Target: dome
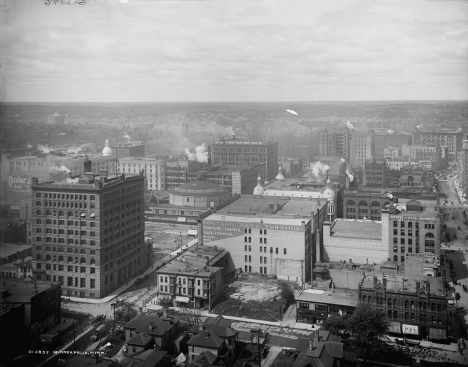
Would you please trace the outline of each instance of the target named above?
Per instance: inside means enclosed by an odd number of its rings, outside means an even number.
[[[105,146],[102,152],[102,156],[112,156],[113,154],[112,147],[111,149],[109,145],[109,141],[110,140],[106,139],[105,144]]]
[[[217,184],[205,181],[193,181],[181,185],[170,190],[171,195],[172,194],[184,196],[208,196],[212,195],[230,193],[231,189]]]
[[[282,173],[282,168],[283,167],[279,166],[278,171],[278,175],[276,177],[277,180],[285,180],[285,178],[283,174]]]
[[[261,177],[259,176],[257,180],[257,186],[254,188],[253,195],[257,195],[257,196],[265,194],[264,193],[264,189],[261,183]]]
[[[330,181],[331,180],[327,180],[327,186],[322,195],[322,197],[327,199],[330,200],[335,200],[336,194],[334,190],[329,187]]]

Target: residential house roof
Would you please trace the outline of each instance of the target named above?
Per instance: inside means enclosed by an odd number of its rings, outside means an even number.
[[[153,338],[149,335],[145,333],[141,333],[134,335],[132,338],[127,341],[127,344],[131,345],[140,346],[144,347],[148,345]]]
[[[222,338],[213,333],[209,330],[205,330],[199,334],[192,337],[187,343],[189,345],[207,348],[214,349],[218,349],[223,345],[224,341]]]
[[[158,316],[154,315],[138,315],[124,325],[124,329],[132,329],[134,330],[152,321],[158,320]]]
[[[215,365],[217,362],[218,357],[212,353],[208,351],[204,351],[195,358],[192,363],[196,364],[209,365]]]

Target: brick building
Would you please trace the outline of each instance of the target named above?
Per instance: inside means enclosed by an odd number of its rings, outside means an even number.
[[[297,312],[296,321],[298,322],[312,324],[319,324],[332,315],[341,315],[352,314],[358,303],[358,300],[356,292],[339,293],[316,289],[308,289],[303,291],[296,298]]]
[[[460,130],[462,129],[454,131],[447,130],[437,131],[420,131],[412,133],[412,144],[422,146],[431,146],[435,147],[442,146],[440,147],[446,146],[448,147],[449,161],[456,161],[458,152],[462,150],[463,146],[463,132]]]
[[[257,272],[263,274],[275,274],[278,278],[297,282],[301,284],[311,280],[312,265],[320,258],[321,248],[321,224],[326,220],[327,210],[327,201],[323,199],[313,200],[307,198],[290,200],[283,198],[259,196],[243,196],[204,219],[202,237],[205,244],[212,246],[217,245],[229,251],[235,267],[240,267],[246,272]]]
[[[246,141],[234,139],[230,140],[226,140],[223,138],[216,138],[212,150],[212,164],[239,164],[260,165],[260,177],[269,181],[273,180],[277,173],[278,167],[278,143],[270,141]]]
[[[401,149],[403,145],[411,144],[411,140],[412,138],[411,134],[393,133],[392,134],[386,133],[375,133],[375,158],[384,158],[384,149],[391,147]]]
[[[144,243],[144,174],[129,177],[121,176],[107,177],[107,171],[101,171],[99,175],[88,173],[75,180],[64,182],[47,182],[41,183],[35,178],[32,185],[33,194],[32,241],[33,272],[37,280],[55,281],[63,284],[63,293],[69,296],[92,297],[103,297],[152,266],[152,247]]]
[[[352,168],[363,168],[367,160],[372,160],[375,156],[375,132],[372,130],[366,131],[362,131],[352,130],[351,134],[350,145],[350,153],[349,160]]]
[[[431,276],[416,280],[395,276],[388,277],[380,275],[372,277],[365,277],[358,288],[359,303],[369,304],[372,308],[381,310],[386,314],[391,324],[390,332],[402,334],[410,338],[427,338],[437,340],[446,339],[448,323],[448,300],[447,293],[441,278]]]

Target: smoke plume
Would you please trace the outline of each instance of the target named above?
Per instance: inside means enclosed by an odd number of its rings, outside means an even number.
[[[48,172],[53,173],[64,172],[68,173],[72,172],[69,169],[62,165],[60,167],[56,166],[51,167],[50,171]]]
[[[346,160],[343,158],[341,158],[340,161],[342,163],[346,163]]]
[[[318,181],[322,181],[326,178],[327,172],[330,168],[328,165],[320,163],[322,162],[320,161],[313,163],[310,165],[311,171],[314,176]]]
[[[208,153],[204,150],[206,150],[206,146],[204,143],[201,145],[196,147],[194,151],[190,151],[189,149],[185,149],[185,153],[187,158],[191,161],[206,162],[204,163],[208,162]]]
[[[356,130],[355,129],[352,123],[348,120],[346,123],[346,126],[350,129]]]
[[[354,180],[354,175],[347,170],[346,169],[346,174],[347,174],[350,180],[350,182],[353,182]]]
[[[45,147],[42,145],[38,145],[37,147],[41,152],[46,154],[50,153],[51,150],[49,148]]]
[[[391,130],[386,131],[390,134],[393,134],[394,132],[394,131],[390,129]]]

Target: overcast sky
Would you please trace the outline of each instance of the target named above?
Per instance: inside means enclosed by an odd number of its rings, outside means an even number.
[[[46,5],[47,0],[28,0],[14,1],[0,0],[3,4],[0,21],[1,97],[2,101],[80,102],[241,101],[400,100],[451,99],[468,99],[468,0],[160,0],[121,1],[117,0],[86,0],[86,5],[69,4]]]

